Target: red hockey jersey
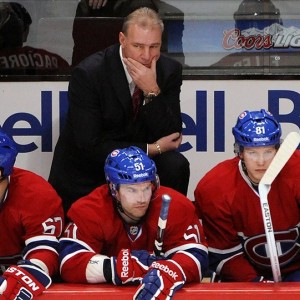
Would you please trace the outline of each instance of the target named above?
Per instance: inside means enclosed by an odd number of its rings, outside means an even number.
[[[269,257],[265,234],[259,195],[242,171],[240,159],[237,157],[218,164],[201,179],[195,190],[195,203],[199,216],[202,220],[208,244],[210,264],[211,269],[221,276],[223,281],[249,281],[258,276],[272,277]],[[287,274],[300,268],[300,255],[299,236],[300,214],[300,151],[296,151],[273,182],[269,193],[268,198],[282,273]]]
[[[42,261],[47,267],[51,276],[58,268],[58,237],[61,235],[63,227],[63,211],[60,198],[48,182],[41,177],[31,172],[17,168],[14,168],[12,173],[9,178],[8,190],[3,203],[0,209],[0,234],[1,238],[0,251],[0,263],[2,270],[12,264],[14,264],[21,259],[30,259],[34,258]]]
[[[162,200],[162,194],[169,194],[172,199],[170,205],[166,229],[164,235],[163,251],[166,257],[174,259],[175,255],[180,251],[189,251],[189,249],[196,249],[204,252],[203,257],[207,260],[207,249],[201,225],[195,211],[193,204],[183,195],[169,188],[164,187],[160,187],[155,198],[151,201],[146,215],[138,226],[131,226],[124,223],[115,206],[107,185],[102,185],[87,196],[80,199],[73,204],[68,213],[68,216],[72,222],[66,229],[65,236],[68,249],[64,249],[64,242],[62,242],[61,261],[62,261],[61,268],[62,277],[69,282],[87,282],[86,277],[86,268],[89,261],[95,254],[101,254],[109,257],[118,255],[119,251],[124,248],[134,250],[147,250],[152,253],[154,250],[154,243],[157,233],[158,221]],[[200,260],[192,255],[183,255],[185,259],[179,259],[179,263],[187,276],[187,282],[191,281],[195,281],[199,282],[202,276],[201,271],[202,266],[208,263]]]

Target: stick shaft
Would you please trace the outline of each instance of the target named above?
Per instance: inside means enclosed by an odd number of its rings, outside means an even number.
[[[268,189],[265,189],[265,191],[259,191],[262,193],[260,198],[261,204],[262,213],[263,217],[265,233],[266,235],[267,245],[269,253],[271,266],[274,282],[280,282],[281,280],[281,276],[280,265],[278,257],[276,243],[274,234],[273,225],[271,217],[269,205],[267,197],[268,191]]]
[[[272,183],[289,159],[292,155],[299,144],[300,140],[300,135],[295,132],[291,132],[284,140],[272,161],[261,180],[260,179],[259,188],[260,202],[261,206],[267,245],[269,252],[270,260],[273,276],[274,281],[277,282],[281,281],[281,276],[280,265],[278,257],[276,243],[269,205],[268,200],[268,194],[271,188]]]
[[[158,221],[157,236],[154,245],[154,251],[157,256],[161,256],[163,255],[162,251],[164,232],[166,227],[168,215],[169,207],[171,201],[171,197],[169,195],[165,194],[163,195],[162,196],[162,204]]]
[[[295,132],[290,132],[284,140],[277,152],[271,163],[265,173],[260,182],[260,183],[264,184],[268,184],[270,185],[287,162],[294,152],[295,150],[298,146],[300,142],[300,137],[299,133]]]

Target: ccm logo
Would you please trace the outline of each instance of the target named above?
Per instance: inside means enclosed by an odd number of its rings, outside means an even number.
[[[37,286],[35,282],[28,276],[21,271],[20,269],[14,267],[10,267],[5,271],[11,273],[12,273],[22,281],[34,291],[35,291],[39,290],[39,286]]]

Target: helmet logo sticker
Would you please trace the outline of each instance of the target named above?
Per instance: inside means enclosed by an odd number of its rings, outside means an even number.
[[[148,177],[149,176],[148,172],[144,172],[146,173],[134,174],[133,173],[133,178],[139,178]]]
[[[119,150],[115,150],[111,153],[111,157],[115,157],[119,154]]]
[[[239,116],[239,119],[243,119],[247,114],[247,112],[246,111],[242,112]]]

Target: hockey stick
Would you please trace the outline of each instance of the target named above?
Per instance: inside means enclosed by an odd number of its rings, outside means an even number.
[[[158,222],[157,236],[154,245],[154,251],[156,256],[163,256],[162,249],[163,244],[163,240],[164,232],[166,227],[168,214],[170,202],[171,202],[171,198],[169,195],[165,194],[163,195],[162,196],[162,204],[159,217]]]
[[[267,242],[267,246],[269,251],[270,259],[274,282],[278,282],[281,281],[281,274],[274,233],[270,210],[268,200],[268,194],[271,188],[271,184],[292,155],[298,146],[300,142],[300,135],[296,132],[290,132],[284,140],[265,173],[259,183],[258,190],[259,188],[260,202],[262,211],[264,226]]]

